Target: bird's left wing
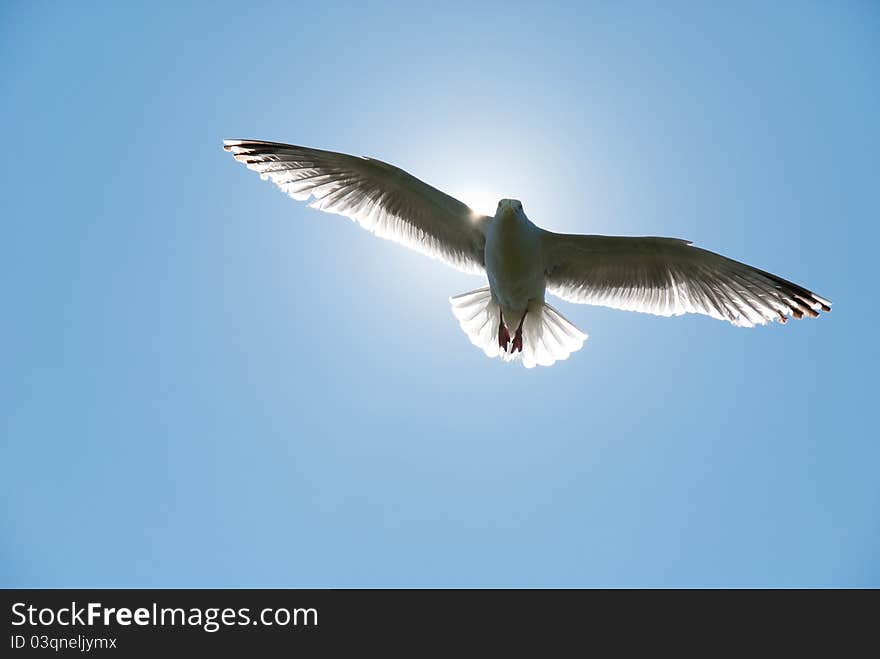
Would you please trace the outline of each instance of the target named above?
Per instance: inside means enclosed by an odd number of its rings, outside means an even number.
[[[252,140],[224,140],[224,149],[232,153],[237,160],[271,181],[293,198],[302,201],[314,197],[312,208],[347,216],[376,235],[402,244],[466,272],[482,274],[484,269],[485,224],[489,218],[475,213],[465,204],[419,180],[401,169],[378,160],[286,144]]]
[[[706,250],[694,247],[686,240],[656,237],[619,237],[545,233],[543,234],[545,269],[548,291],[564,300],[664,316],[697,313],[728,321],[735,325],[748,327],[774,320],[784,323],[788,317],[818,316],[820,311],[830,311],[831,302],[798,285],[777,276]]]

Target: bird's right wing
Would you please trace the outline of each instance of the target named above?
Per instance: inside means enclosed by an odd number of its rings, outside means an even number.
[[[348,217],[376,235],[402,244],[466,272],[482,274],[484,270],[485,225],[489,218],[475,213],[463,203],[421,181],[399,168],[374,159],[286,144],[253,140],[224,140],[224,149],[231,152],[237,160],[271,181],[293,198],[302,201],[314,197],[311,207]]]
[[[831,302],[798,285],[769,273],[706,250],[694,247],[686,240],[655,237],[622,237],[558,234],[546,232],[544,236],[544,257],[548,291],[564,300],[665,316],[696,313],[731,322],[735,325],[748,327],[774,320],[784,322],[789,317],[818,316],[820,311],[830,311]]]

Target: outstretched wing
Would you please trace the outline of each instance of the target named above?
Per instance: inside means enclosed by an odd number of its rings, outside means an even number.
[[[750,327],[775,320],[785,323],[788,317],[818,316],[820,311],[830,312],[831,302],[798,285],[766,272],[691,245],[688,241],[670,238],[648,237],[619,237],[558,234],[547,232],[544,236],[544,252],[548,290],[564,300],[665,316],[697,313],[728,321],[738,326]]]
[[[350,218],[375,235],[400,243],[466,272],[480,274],[484,272],[485,216],[476,214],[465,204],[417,179],[401,169],[378,160],[286,144],[252,140],[224,140],[224,149],[231,152],[237,160],[271,181],[293,198],[302,201],[314,197],[311,207]]]

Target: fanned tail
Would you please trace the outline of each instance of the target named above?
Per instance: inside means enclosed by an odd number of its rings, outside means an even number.
[[[473,344],[482,350],[490,358],[499,357],[504,361],[521,361],[526,368],[532,368],[537,365],[548,366],[565,359],[581,348],[588,335],[579,330],[551,305],[544,303],[530,307],[523,323],[523,350],[514,352],[502,350],[498,342],[498,330],[501,319],[501,308],[493,299],[489,287],[485,287],[450,298],[452,309],[463,330]]]
[[[532,368],[537,365],[550,366],[557,361],[566,360],[572,353],[581,349],[588,336],[569,321],[551,305],[543,303],[537,309],[528,311],[523,324],[523,342],[522,361],[525,368]]]
[[[459,322],[462,329],[474,345],[483,350],[487,357],[493,358],[503,354],[498,344],[497,333],[501,315],[500,307],[492,298],[489,286],[449,298],[453,312]]]

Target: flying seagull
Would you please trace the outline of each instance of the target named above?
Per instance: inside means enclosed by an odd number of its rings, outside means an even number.
[[[467,337],[489,357],[520,361],[525,367],[548,366],[580,349],[588,337],[545,301],[546,292],[567,301],[668,316],[697,312],[744,328],[829,312],[831,302],[790,281],[674,238],[561,234],[543,230],[528,219],[519,200],[499,200],[494,217],[478,214],[463,203],[394,166],[376,159],[274,142],[251,140],[224,140],[224,150],[298,201],[314,198],[310,207],[348,217],[375,235],[398,242],[463,271],[488,277],[488,286],[450,298],[452,309]]]

